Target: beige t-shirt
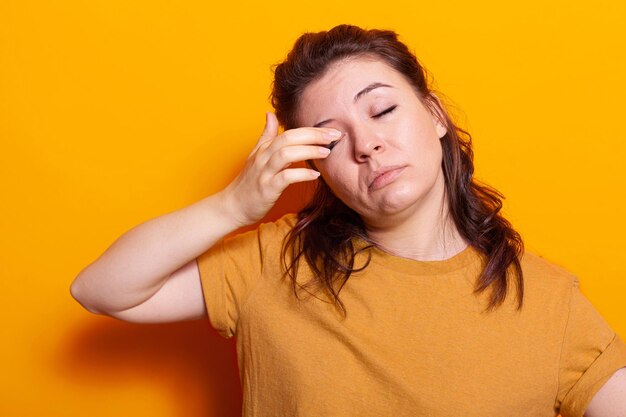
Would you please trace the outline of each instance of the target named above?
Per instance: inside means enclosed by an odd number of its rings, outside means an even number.
[[[526,290],[523,309],[517,312],[514,287],[503,305],[491,313],[483,313],[489,291],[478,297],[472,293],[482,260],[471,246],[449,260],[421,262],[394,256],[371,248],[371,264],[363,271],[352,275],[340,294],[348,313],[343,320],[332,305],[316,297],[295,298],[290,280],[282,275],[280,254],[284,236],[295,222],[295,215],[288,215],[277,221],[227,240],[197,258],[209,317],[213,326],[225,337],[237,336],[237,349],[244,398],[243,416],[256,416],[373,416],[485,417],[498,416],[582,416],[591,398],[616,370],[626,365],[626,346],[579,291],[576,277],[528,252],[522,259]],[[312,274],[304,262],[298,279],[306,281]]]

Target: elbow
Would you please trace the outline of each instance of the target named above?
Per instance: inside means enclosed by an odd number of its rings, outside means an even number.
[[[85,293],[83,279],[82,281],[80,273],[73,281],[70,286],[70,293],[73,298],[84,308],[88,311],[94,314],[101,314],[101,312],[94,307],[88,302],[88,298]]]

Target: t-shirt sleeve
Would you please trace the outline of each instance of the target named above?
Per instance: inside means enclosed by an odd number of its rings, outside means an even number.
[[[575,279],[572,289],[568,317],[563,342],[560,363],[557,402],[562,417],[582,417],[588,405],[596,393],[617,370],[626,366],[626,346],[620,338],[609,326],[601,315],[582,294],[579,289],[578,281]]]
[[[218,243],[197,258],[197,262],[208,316],[210,323],[222,336],[229,338],[235,335],[241,310],[246,301],[263,274],[267,256],[279,256],[276,249],[281,246],[287,224],[286,220],[282,219],[275,223],[265,223],[255,230],[246,232],[224,240]],[[276,264],[276,260],[272,258],[272,264]]]

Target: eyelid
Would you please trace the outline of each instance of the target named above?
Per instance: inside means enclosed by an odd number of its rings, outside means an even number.
[[[374,115],[371,117],[376,119],[381,117],[392,112],[396,109],[397,105],[393,105],[389,107],[381,112]]]

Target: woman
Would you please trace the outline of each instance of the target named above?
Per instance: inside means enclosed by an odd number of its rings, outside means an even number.
[[[470,137],[451,121],[436,95],[428,88],[421,65],[393,33],[341,25],[327,32],[302,35],[285,61],[276,68],[272,100],[277,114],[268,113],[265,130],[239,176],[225,189],[190,206],[139,225],[119,238],[102,256],[78,275],[71,288],[73,296],[88,310],[135,322],[160,322],[200,318],[207,314],[213,326],[227,337],[236,336],[244,395],[244,415],[355,416],[407,415],[522,416],[611,416],[626,412],[626,346],[578,291],[576,277],[524,251],[520,237],[500,214],[501,194],[474,181]],[[300,212],[223,241],[224,236],[263,217],[290,183],[318,180],[313,200]],[[279,120],[286,130],[278,135]],[[307,167],[291,165],[306,160]]]

